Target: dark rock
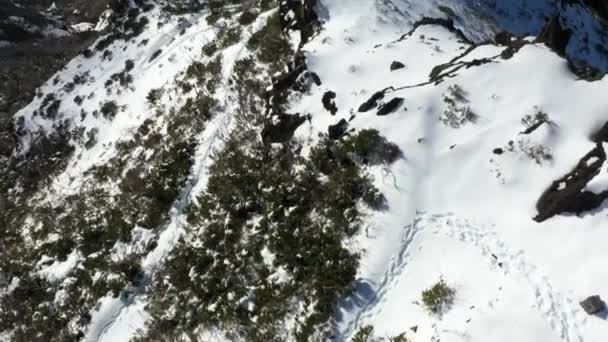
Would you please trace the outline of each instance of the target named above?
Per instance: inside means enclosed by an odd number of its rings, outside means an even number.
[[[599,295],[595,295],[589,297],[581,302],[580,303],[581,306],[587,314],[592,315],[600,313],[606,310],[606,303],[601,299]]]
[[[329,138],[333,140],[337,140],[338,139],[347,132],[349,124],[348,123],[345,119],[341,119],[338,123],[334,125],[330,125],[328,129]]]
[[[311,72],[310,71],[309,76],[317,86],[321,86],[322,84],[321,80],[317,73],[313,72]]]
[[[322,83],[317,73],[306,71],[298,76],[296,80],[292,86],[292,89],[299,92],[306,93],[310,91],[313,85],[320,86]]]
[[[598,17],[599,17],[604,24],[608,24],[608,3],[604,0],[582,0],[582,3],[591,11]]]
[[[559,16],[554,16],[548,20],[548,21],[537,38],[536,42],[544,43],[551,49],[561,56],[566,56],[566,49],[572,35],[572,31],[568,29],[564,29],[561,24]]]
[[[418,329],[418,326],[417,325],[412,327],[409,329],[415,333],[417,333]]]
[[[393,71],[407,67],[402,63],[398,61],[393,61],[390,66],[390,70]]]
[[[358,112],[366,112],[378,106],[378,101],[383,99],[385,94],[384,95],[384,91],[380,91],[375,93],[374,93],[370,99],[369,99],[359,107]]]
[[[279,13],[281,20],[281,28],[300,31],[300,46],[304,46],[314,34],[320,24],[319,18],[316,12],[317,4],[317,0],[306,0],[298,1],[289,0],[285,1],[279,1]]]
[[[504,152],[505,151],[501,148],[497,148],[493,150],[493,153],[497,155],[502,155]]]
[[[599,131],[595,132],[592,137],[592,141],[596,143],[608,142],[608,122],[606,122]]]
[[[377,113],[378,116],[382,116],[390,114],[396,111],[400,107],[401,107],[404,102],[404,98],[397,97],[392,99],[388,102],[380,106]]]
[[[293,136],[294,133],[310,116],[302,116],[298,114],[293,115],[285,114],[277,114],[275,118],[274,122],[268,122],[261,131],[262,139],[265,144],[272,143],[281,143],[289,141]]]
[[[335,104],[334,100],[336,97],[336,93],[332,91],[328,91],[323,95],[322,102],[325,109],[329,111],[331,115],[335,115],[337,113],[338,109]]]
[[[570,71],[576,75],[579,79],[591,82],[602,80],[606,73],[586,63],[581,61],[576,61],[568,58],[568,67]]]
[[[510,32],[503,31],[496,34],[495,37],[494,41],[499,45],[505,46],[509,46],[511,43],[513,36]]]
[[[574,213],[579,214],[586,211],[592,210],[601,205],[604,199],[608,198],[608,190],[598,194],[584,190],[586,186],[593,178],[599,174],[603,165],[606,160],[606,154],[601,144],[597,144],[597,146],[580,160],[575,169],[563,177],[553,182],[551,186],[541,195],[536,205],[539,214],[533,219],[538,222],[542,222],[556,215],[563,213]]]
[[[501,52],[501,58],[507,60],[511,58],[524,46],[530,43],[522,39],[517,39],[515,40],[514,40],[509,43],[507,48]]]
[[[407,38],[412,36],[413,34],[419,27],[427,25],[436,25],[445,27],[448,30],[456,35],[461,42],[473,45],[473,42],[465,35],[463,31],[457,28],[456,27],[452,19],[424,17],[423,18],[415,22],[412,29],[407,33],[400,37],[399,42]]]

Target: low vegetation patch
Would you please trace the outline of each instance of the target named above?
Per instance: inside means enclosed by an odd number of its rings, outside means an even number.
[[[431,313],[435,315],[441,315],[451,308],[454,302],[455,296],[455,290],[447,285],[444,279],[440,279],[437,283],[422,292],[422,302],[427,310]]]

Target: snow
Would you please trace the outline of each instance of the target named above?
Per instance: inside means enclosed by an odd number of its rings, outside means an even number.
[[[584,342],[603,341],[608,334],[608,325],[599,317],[585,315],[577,302],[594,293],[607,298],[605,260],[608,259],[605,206],[581,216],[557,216],[541,224],[534,222],[536,200],[551,183],[573,169],[579,159],[596,145],[587,138],[608,119],[606,115],[608,79],[593,83],[578,81],[568,70],[566,62],[541,45],[527,45],[510,60],[495,59],[493,63],[461,69],[438,85],[427,83],[431,69],[463,53],[469,46],[442,26],[420,26],[411,37],[398,40],[422,16],[446,16],[437,6],[447,4],[457,13],[456,24],[476,42],[491,38],[499,26],[515,25],[524,33],[536,32],[547,9],[540,1],[499,1],[491,12],[486,3],[470,1],[351,0],[348,5],[336,0],[321,0],[321,14],[326,21],[320,34],[304,47],[309,68],[318,74],[324,84],[293,100],[289,112],[312,113],[312,125],[297,130],[298,137],[314,142],[332,124],[355,115],[350,124],[354,129],[375,128],[402,149],[405,157],[393,165],[369,168],[377,186],[387,198],[389,210],[366,213],[365,231],[349,242],[362,254],[354,294],[342,299],[336,313],[337,341],[346,341],[363,325],[372,324],[378,336],[393,336],[404,332],[415,341],[548,341]],[[99,128],[97,145],[89,150],[78,147],[73,161],[47,190],[49,199],[58,201],[78,191],[86,178],[83,172],[112,158],[116,141],[131,136],[143,121],[154,116],[144,99],[150,90],[167,85],[200,54],[201,47],[216,36],[215,28],[205,24],[204,13],[189,18],[191,25],[182,36],[177,21],[159,27],[155,16],[140,39],[149,39],[145,48],[119,42],[110,47],[115,59],[104,62],[99,54],[90,59],[76,57],[58,75],[59,85],[50,81],[40,88],[43,93],[55,93],[62,99],[61,112],[88,129]],[[221,136],[232,129],[231,115],[216,115],[199,137],[191,175],[171,210],[169,222],[159,230],[157,245],[141,263],[147,277],[154,276],[186,227],[185,208],[206,188],[209,155],[221,145]],[[126,341],[147,323],[146,295],[141,288],[115,298],[109,295],[99,300],[84,342]],[[522,118],[541,107],[558,126],[545,125],[524,141],[551,149],[552,162],[538,164],[516,148],[499,156],[491,153],[497,146],[507,150],[509,141],[521,142]],[[439,119],[445,109],[444,94],[456,83],[466,92],[467,104],[480,118],[457,129],[443,125]],[[456,292],[455,304],[442,318],[429,314],[420,304],[421,292],[442,277]],[[384,117],[355,110],[376,91],[390,87],[414,87],[387,92],[386,101],[396,96],[405,98],[404,108]],[[127,107],[111,122],[90,115],[80,123],[80,108],[69,100],[76,95],[86,96],[96,91],[81,107],[92,113],[102,101],[114,100]],[[82,258],[76,250],[63,262],[41,259],[38,272],[50,281],[63,280],[79,263]],[[246,51],[242,42],[224,51],[224,89],[218,90],[225,113],[232,113],[234,101],[226,86],[234,62]],[[135,60],[133,89],[106,95],[104,85],[109,75],[122,70],[127,59]],[[293,281],[289,272],[275,262],[276,257],[266,246],[260,253],[274,283],[283,284]],[[113,257],[117,258],[134,248],[143,249],[154,238],[154,231],[136,228],[131,245],[116,244]],[[27,128],[51,130],[52,122],[31,115],[43,99],[36,99],[18,114],[25,116]],[[60,89],[75,76],[87,70],[95,80],[69,95]],[[461,61],[496,57],[503,49],[490,45],[477,47]],[[335,91],[338,113],[334,118],[322,107],[321,98],[327,90]],[[606,167],[587,187],[596,193],[608,189]],[[229,340],[222,332],[211,330],[200,333],[211,341]],[[391,61],[400,61],[408,67],[393,73],[389,69]],[[465,4],[482,9],[495,23],[472,11]],[[255,308],[253,298],[243,297],[243,304],[252,312]],[[94,29],[102,30],[110,13],[106,11]],[[523,5],[530,15],[514,20]],[[257,30],[267,17],[267,12],[252,26]],[[163,52],[153,62],[149,58],[160,48]],[[312,312],[313,302],[300,312]],[[408,329],[417,325],[417,334]]]
[[[136,331],[143,328],[148,315],[145,311],[145,298],[122,297],[114,298],[111,296],[107,296],[100,301],[99,309],[92,314],[92,320],[87,334],[84,338],[84,342],[108,341],[127,340]]]
[[[376,184],[387,197],[390,210],[369,214],[368,233],[357,238],[362,257],[355,294],[344,299],[338,311],[339,340],[347,340],[360,326],[374,324],[377,336],[391,336],[406,331],[418,341],[602,341],[608,332],[608,327],[602,319],[584,314],[577,302],[591,294],[608,295],[603,285],[608,281],[608,273],[602,270],[601,261],[608,257],[604,242],[608,234],[600,227],[605,226],[607,215],[600,209],[581,216],[558,216],[541,224],[534,222],[536,201],[551,182],[569,172],[594,145],[588,138],[605,119],[607,80],[591,83],[579,81],[568,71],[566,62],[543,46],[527,45],[511,59],[460,70],[442,83],[389,92],[386,101],[395,96],[404,97],[407,109],[381,118],[372,113],[355,113],[356,109],[375,92],[384,88],[418,84],[427,81],[432,67],[449,61],[467,47],[443,27],[422,26],[407,40],[395,42],[408,25],[396,25],[382,14],[382,5],[372,1],[353,1],[352,6],[324,0],[328,19],[321,34],[306,46],[309,68],[320,75],[323,85],[292,104],[290,112],[313,113],[313,131],[301,128],[297,133],[303,138],[313,138],[341,119],[356,115],[350,126],[356,129],[375,128],[402,148],[405,156],[388,170],[372,169]],[[548,147],[552,151],[553,161],[540,165],[517,150],[497,157],[491,153],[494,148],[505,146],[523,130],[521,119],[538,107],[547,112],[558,128],[544,128],[530,137],[530,142]],[[446,127],[438,120],[444,108],[443,95],[451,84],[458,84],[466,93],[468,104],[479,117],[478,121],[456,129]],[[420,300],[421,292],[442,277],[455,288],[457,297],[453,308],[440,320],[411,302]],[[328,90],[336,91],[338,115],[334,118],[322,108],[321,97]],[[464,61],[498,55],[502,48],[487,46],[475,49]],[[388,67],[394,59],[408,64],[407,70],[391,73]],[[601,181],[591,182],[596,190],[606,190],[606,176],[603,170]],[[417,335],[407,330],[414,325],[421,326]]]
[[[48,258],[42,257],[38,265],[39,269],[38,274],[46,279],[51,282],[55,282],[64,279],[79,263],[82,259],[82,257],[78,251],[74,250],[70,255],[68,255],[65,261],[55,261],[52,263],[45,266],[44,264],[50,260]]]
[[[74,31],[79,32],[84,32],[93,30],[96,26],[95,24],[90,23],[86,22],[82,22],[82,23],[75,24],[71,26]]]
[[[274,260],[276,259],[276,255],[269,250],[267,246],[265,246],[260,252],[261,255],[263,259],[264,264],[271,269],[274,265]]]

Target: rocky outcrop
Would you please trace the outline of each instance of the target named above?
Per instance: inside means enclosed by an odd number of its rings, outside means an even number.
[[[606,160],[606,154],[602,145],[598,143],[595,148],[582,158],[574,169],[569,173],[563,177],[553,182],[549,188],[542,194],[538,201],[536,207],[539,214],[533,219],[538,222],[542,222],[556,215],[564,213],[570,213],[579,214],[599,207],[608,196],[608,190],[598,194],[585,189],[588,183],[599,174]]]
[[[595,143],[600,144],[606,142],[608,142],[608,122],[607,122],[596,132],[594,132],[591,138]]]
[[[545,26],[537,37],[536,42],[544,43],[551,49],[561,56],[566,56],[566,49],[572,35],[572,31],[568,29],[563,28],[558,16],[554,16],[548,20]]]
[[[367,112],[374,108],[378,106],[378,102],[384,98],[385,91],[379,91],[375,93],[367,100],[367,101],[360,105],[359,109],[358,107],[358,112]]]
[[[384,116],[392,113],[396,111],[403,105],[404,101],[404,99],[400,97],[395,97],[388,102],[380,106],[377,112],[378,117],[379,116]]]
[[[595,295],[587,298],[581,302],[580,303],[581,306],[587,314],[592,315],[600,313],[606,310],[606,304],[601,298],[599,295]]]
[[[343,136],[347,131],[349,126],[348,122],[344,119],[341,119],[338,123],[334,125],[330,125],[328,128],[328,134],[330,139],[335,140],[336,140]]]
[[[505,46],[509,46],[514,36],[510,33],[505,31],[501,31],[495,35],[494,42],[498,45]]]
[[[576,75],[579,79],[584,80],[589,82],[593,82],[598,81],[603,79],[606,73],[586,63],[581,61],[576,61],[568,58],[568,67],[571,72]]]
[[[320,24],[318,16],[315,10],[317,4],[317,0],[281,0],[279,3],[279,11],[283,26],[286,29],[300,32],[300,47],[310,40],[310,39],[315,33]]]

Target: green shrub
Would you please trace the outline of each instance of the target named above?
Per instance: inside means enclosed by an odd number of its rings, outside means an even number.
[[[368,325],[361,327],[353,337],[352,336],[351,342],[372,342],[371,338],[372,339],[374,334],[374,330],[373,326],[369,325]]]
[[[248,10],[243,12],[242,12],[238,19],[239,24],[243,25],[244,26],[248,25],[254,22],[257,18],[259,14],[254,10]]]
[[[389,341],[392,342],[410,342],[410,341],[407,337],[405,333],[402,333],[402,334],[392,337],[389,338]]]
[[[218,50],[217,43],[216,45],[215,41],[211,41],[203,46],[202,51],[202,55],[210,57],[215,54]]]
[[[263,63],[270,64],[272,65],[270,73],[273,74],[278,71],[282,71],[283,67],[289,62],[289,59],[292,54],[291,46],[283,34],[280,18],[277,12],[268,18],[266,25],[260,30],[252,35],[247,44],[248,48],[253,51],[257,51],[257,58]]]
[[[422,293],[422,301],[426,309],[433,314],[441,315],[450,308],[453,304],[455,296],[455,290],[449,287],[444,280],[445,279],[440,279],[438,282],[428,289],[424,290]]]
[[[103,103],[100,109],[101,114],[104,118],[109,120],[113,120],[117,114],[120,108],[115,101],[111,100],[113,101],[107,101]]]
[[[239,42],[240,41],[242,32],[240,27],[239,26],[235,26],[227,30],[227,31],[223,37],[221,43],[220,47],[222,48],[226,48],[235,44]]]

